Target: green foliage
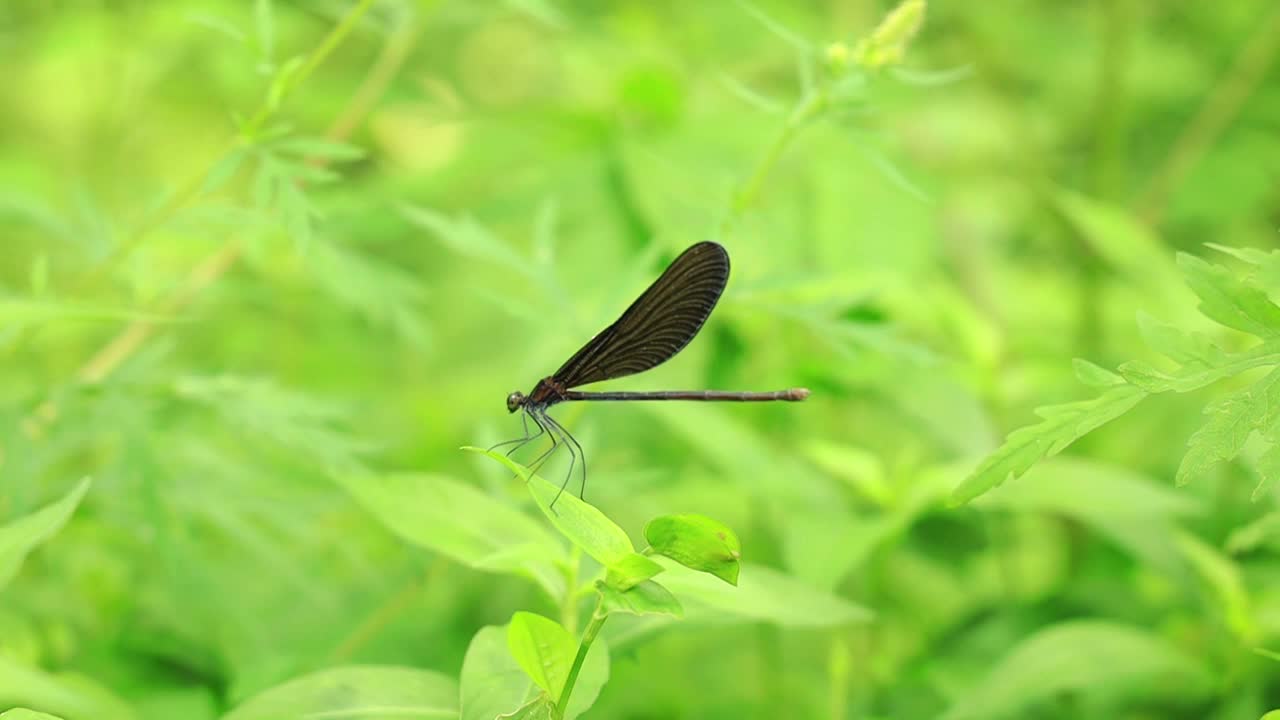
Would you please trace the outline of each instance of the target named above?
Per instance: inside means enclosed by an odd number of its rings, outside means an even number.
[[[741,543],[731,529],[718,522],[704,516],[688,514],[675,516],[665,516],[653,519],[644,527],[644,534],[654,553],[668,557],[692,569],[704,571],[722,579],[731,585],[737,585],[741,555]]]
[[[386,666],[352,666],[332,668],[301,677],[255,695],[224,716],[221,720],[262,720],[321,715],[334,715],[346,717],[378,717],[390,714],[423,718],[458,718],[458,685],[452,678],[436,673],[410,668]]]
[[[1121,364],[1118,376],[1083,360],[1076,360],[1076,371],[1082,382],[1106,390],[1094,399],[1037,409],[1044,422],[1014,431],[1003,446],[987,457],[952,493],[953,503],[966,503],[1008,480],[1020,476],[1042,459],[1056,455],[1084,435],[1127,412],[1149,395],[1170,392],[1188,392],[1256,368],[1280,365],[1280,309],[1251,277],[1182,253],[1177,259],[1187,283],[1199,299],[1199,312],[1223,326],[1255,336],[1259,342],[1243,352],[1227,353],[1199,334],[1185,332],[1141,316],[1139,321],[1148,345],[1179,365],[1168,373],[1138,361]],[[1253,434],[1275,435],[1280,403],[1280,392],[1275,389],[1280,368],[1249,385],[1214,401],[1204,410],[1209,419],[1192,437],[1176,476],[1179,485],[1203,476],[1217,464],[1236,458]],[[1257,464],[1260,480],[1253,496],[1257,498],[1280,470],[1280,451],[1269,437]],[[1270,256],[1244,255],[1254,263],[1268,262]]]
[[[1180,653],[1158,637],[1142,629],[1101,621],[1074,621],[1054,625],[1039,631],[1016,646],[989,670],[983,679],[943,716],[949,720],[969,718],[996,718],[1014,716],[1059,693],[1104,689],[1109,692],[1162,694],[1193,703],[1208,687],[1208,671],[1195,658]]]
[[[551,698],[558,698],[563,691],[576,651],[576,642],[572,635],[557,622],[532,613],[516,612],[507,628],[507,644],[511,654],[524,672]]]
[[[14,577],[25,558],[34,548],[48,540],[62,528],[81,501],[92,483],[87,477],[61,499],[35,512],[0,526],[0,591]]]
[[[19,708],[0,713],[0,718],[7,720],[63,720],[56,716],[45,713],[38,712],[22,708]]]
[[[1280,695],[1280,454],[1276,394],[1280,339],[1276,108],[1280,13],[1275,3],[887,3],[417,2],[409,1],[77,3],[0,2],[1,132],[0,206],[0,716],[114,720],[370,717],[511,718],[1261,718]],[[562,449],[531,473],[547,437],[504,456],[456,451],[518,436],[502,395],[530,387],[619,314],[676,253],[703,237],[723,242],[734,259],[731,282],[697,339],[670,362],[608,388],[812,389],[804,404],[561,403],[548,410],[583,446],[587,486]]]

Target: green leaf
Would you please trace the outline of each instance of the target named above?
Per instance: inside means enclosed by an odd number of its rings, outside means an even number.
[[[1259,719],[1261,720],[1280,720],[1280,709],[1276,709],[1268,712]]]
[[[33,260],[30,272],[30,286],[32,295],[37,296],[41,296],[45,294],[49,286],[49,257],[47,252],[42,252]]]
[[[57,716],[22,708],[16,708],[2,713],[0,713],[0,720],[64,720]]]
[[[607,583],[621,590],[626,590],[638,584],[646,581],[663,571],[663,567],[651,559],[638,553],[631,553],[609,568]]]
[[[323,160],[333,162],[349,162],[363,158],[366,154],[364,150],[358,146],[324,137],[291,136],[271,143],[272,148],[295,156],[306,161]]]
[[[468,451],[479,453],[497,461],[525,480],[534,499],[545,515],[563,535],[606,568],[616,572],[623,578],[638,582],[659,572],[661,568],[636,559],[638,555],[627,534],[600,511],[570,492],[560,492],[560,487],[529,473],[527,468],[514,462],[502,454],[471,447],[463,447]],[[555,508],[550,507],[554,500]]]
[[[678,618],[683,616],[683,608],[678,600],[670,591],[655,581],[646,581],[625,591],[620,590],[606,583],[599,582],[596,586],[602,597],[602,607],[606,613],[624,613],[636,615],[666,615]]]
[[[787,627],[827,627],[870,620],[871,612],[842,598],[813,588],[770,568],[744,563],[737,588],[732,587],[706,574],[688,569],[666,560],[667,570],[661,583],[682,601],[689,613],[694,603],[715,617],[731,616],[742,619],[764,621]]]
[[[1182,289],[1166,248],[1146,224],[1142,223],[1127,210],[1066,190],[1060,190],[1052,195],[1059,210],[1100,258],[1131,281],[1146,285],[1171,296]]]
[[[256,694],[224,716],[221,720],[280,720],[286,718],[334,717],[351,718],[402,717],[423,718],[458,718],[458,684],[454,679],[438,673],[409,667],[387,666],[349,666],[327,669],[303,676]]]
[[[1271,486],[1280,478],[1280,441],[1274,441],[1257,458],[1255,462],[1255,470],[1260,478],[1251,495],[1251,501],[1256,502],[1260,500]],[[1267,433],[1274,439],[1280,440],[1280,429],[1273,425]]]
[[[465,216],[455,220],[435,211],[426,208],[410,206],[401,206],[400,211],[403,217],[411,223],[429,231],[444,245],[457,254],[494,263],[521,276],[529,276],[531,264],[517,253],[508,245],[471,218]]]
[[[4,654],[0,654],[0,707],[39,707],[56,715],[71,718],[90,718],[94,720],[135,720],[139,717],[132,708],[109,690],[87,677],[73,673],[49,673],[40,669],[24,665]]]
[[[489,626],[481,629],[473,637],[465,655],[460,675],[460,720],[490,720],[519,708],[536,696],[535,687],[508,650],[506,626]]]
[[[232,177],[236,174],[250,153],[242,147],[238,147],[228,152],[213,165],[206,175],[200,191],[201,195],[211,193],[219,189]]]
[[[1255,280],[1262,289],[1274,290],[1280,288],[1280,250],[1273,250],[1267,252],[1254,248],[1235,248],[1206,242],[1206,246],[1233,256],[1257,267]]]
[[[463,663],[460,682],[461,720],[488,720],[525,710],[529,704],[544,695],[519,665],[508,648],[506,627],[487,626],[475,634],[467,650]],[[597,637],[586,656],[564,718],[572,720],[592,706],[609,676],[609,654],[607,644],[602,637]]]
[[[0,526],[0,589],[7,585],[17,572],[25,558],[30,551],[56,534],[68,520],[90,487],[91,481],[87,478],[82,480],[65,496],[39,510]]]
[[[1244,525],[1233,530],[1228,537],[1225,548],[1232,555],[1254,551],[1274,536],[1280,535],[1280,511],[1272,511]]]
[[[825,472],[843,481],[860,495],[880,506],[887,507],[893,504],[894,494],[887,481],[883,461],[873,452],[849,445],[820,440],[815,440],[804,444],[801,449],[809,460]]]
[[[1271,427],[1280,417],[1280,367],[1251,385],[1217,400],[1206,407],[1205,413],[1210,418],[1190,439],[1189,448],[1180,465],[1176,476],[1178,485],[1185,485],[1196,477],[1202,476],[1216,464],[1233,459],[1238,455],[1253,432]]]
[[[9,330],[55,322],[78,321],[125,321],[172,322],[172,317],[105,306],[101,303],[85,304],[67,301],[18,298],[0,298],[0,330]]]
[[[1178,535],[1177,546],[1197,572],[1201,579],[1217,600],[1218,607],[1227,626],[1242,644],[1254,644],[1258,639],[1259,631],[1251,608],[1252,604],[1239,567],[1232,560],[1194,536],[1185,532]]]
[[[173,382],[173,395],[184,401],[202,404],[222,415],[229,425],[254,441],[268,441],[307,459],[308,463],[323,470],[349,474],[362,466],[361,457],[370,448],[367,442],[345,428],[345,410],[339,404],[280,386],[269,379],[228,376],[184,376]]]
[[[1142,390],[1128,384],[1107,390],[1094,399],[1041,408],[1036,413],[1045,419],[1038,424],[1022,428],[1011,433],[1004,444],[989,456],[952,492],[951,503],[957,505],[971,501],[1008,480],[1019,477],[1040,460],[1057,454],[1082,436],[1126,412],[1148,395]]]
[[[1264,292],[1247,284],[1225,268],[1211,264],[1189,254],[1179,254],[1178,261],[1191,288],[1200,299],[1199,309],[1204,315],[1221,324],[1256,336],[1265,340],[1280,337],[1280,308],[1271,301]]]
[[[1159,637],[1145,630],[1107,621],[1082,620],[1060,623],[1038,631],[1015,646],[991,668],[984,679],[966,692],[942,718],[946,720],[986,719],[1014,715],[1038,703],[1065,693],[1111,692],[1120,689],[1145,690],[1146,694],[1160,697],[1199,698],[1209,687],[1209,673],[1196,658],[1185,654]]]
[[[553,598],[560,598],[565,591],[564,578],[557,565],[569,562],[563,545],[531,517],[498,502],[475,488],[442,475],[406,474],[336,476],[337,481],[384,525],[404,540],[442,554],[462,564],[482,570],[519,574],[533,579]]]
[[[1103,389],[1125,384],[1125,380],[1120,376],[1095,364],[1080,358],[1074,358],[1073,363],[1073,368],[1078,379],[1087,386]]]
[[[1165,571],[1174,572],[1184,567],[1175,547],[1178,520],[1203,512],[1202,503],[1197,499],[1140,474],[1117,467],[1089,460],[1061,457],[1037,465],[1019,482],[1005,485],[990,492],[975,503],[978,507],[1026,512],[1051,512],[1072,518],[1090,527],[1139,559]]]
[[[545,694],[541,694],[515,711],[498,715],[496,720],[559,720],[556,710],[556,702]]]
[[[740,541],[731,529],[721,523],[701,515],[685,514],[659,517],[652,520],[645,526],[644,535],[655,552],[670,558],[689,568],[709,573],[735,586],[737,582],[741,552]]]
[[[1280,341],[1270,341],[1256,346],[1244,352],[1223,356],[1211,366],[1198,362],[1188,364],[1170,374],[1159,371],[1144,363],[1130,362],[1122,364],[1117,370],[1130,383],[1149,393],[1186,392],[1198,389],[1222,379],[1236,375],[1248,370],[1260,367],[1280,365]]]
[[[1195,332],[1189,333],[1177,328],[1160,322],[1143,312],[1139,312],[1137,316],[1139,331],[1147,345],[1152,349],[1183,365],[1216,366],[1225,363],[1227,358],[1224,352],[1201,333]]]
[[[507,643],[512,656],[528,676],[551,697],[559,698],[575,656],[577,643],[569,631],[555,621],[533,613],[520,611],[514,614],[507,630]]]

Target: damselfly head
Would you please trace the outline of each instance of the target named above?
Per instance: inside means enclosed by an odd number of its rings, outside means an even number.
[[[513,413],[520,408],[526,403],[526,397],[520,391],[515,391],[508,395],[506,402],[507,407],[510,413]]]

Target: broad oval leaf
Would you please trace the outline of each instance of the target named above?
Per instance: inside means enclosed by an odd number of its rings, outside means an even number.
[[[693,614],[689,603],[696,603],[722,618],[726,615],[748,620],[759,620],[790,627],[828,627],[869,620],[873,616],[869,610],[831,594],[811,587],[772,568],[744,563],[737,588],[731,587],[709,576],[666,561],[667,571],[663,576],[663,584],[686,605],[686,610]]]
[[[516,661],[508,647],[506,626],[487,626],[478,631],[470,643],[463,662],[460,679],[461,720],[493,720],[500,717],[522,717],[517,713],[536,709],[536,699],[544,695]],[[597,637],[586,657],[563,720],[572,720],[592,706],[609,676],[609,650],[603,637]]]
[[[576,643],[569,631],[555,621],[537,614],[521,611],[514,614],[507,630],[507,644],[512,656],[529,677],[552,698],[559,698],[576,652]]]
[[[533,518],[493,499],[473,487],[439,475],[405,473],[338,477],[339,483],[384,525],[403,539],[447,556],[460,563],[483,570],[521,574],[532,578],[554,598],[564,593],[564,579],[555,564],[567,562],[563,546]]]
[[[678,618],[683,616],[683,608],[677,598],[667,589],[656,581],[646,581],[628,590],[623,591],[606,583],[596,583],[602,598],[602,606],[606,613],[624,613],[638,615],[666,615]]]
[[[57,716],[24,708],[16,708],[0,713],[0,720],[64,720]]]
[[[89,489],[91,481],[86,477],[63,497],[39,510],[0,526],[0,588],[6,585],[13,577],[30,551],[57,533],[64,525]]]
[[[525,480],[535,501],[546,516],[563,535],[606,568],[620,572],[624,576],[635,576],[639,563],[632,557],[636,555],[634,546],[625,532],[598,509],[569,492],[560,493],[560,487],[545,480],[502,454],[466,446],[465,450],[480,453],[497,461]]]
[[[705,516],[694,514],[655,517],[644,528],[645,537],[655,552],[670,558],[691,569],[705,572],[720,578],[731,585],[737,585],[741,555],[741,544],[735,533],[725,525]]]
[[[452,719],[458,717],[458,685],[454,679],[438,673],[414,668],[393,666],[349,666],[324,670],[300,677],[255,695],[224,716],[221,720],[286,720],[322,717],[330,717],[354,720],[378,720],[389,717],[400,717]]]
[[[1062,623],[1037,632],[1013,648],[989,671],[987,675],[946,713],[944,720],[990,719],[1011,716],[1035,703],[1068,691],[1087,693],[1092,690],[1145,692],[1191,700],[1199,696],[1208,686],[1208,672],[1200,662],[1148,631],[1113,622],[1086,620]]]

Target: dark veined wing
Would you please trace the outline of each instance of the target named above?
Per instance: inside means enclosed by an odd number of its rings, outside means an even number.
[[[557,370],[553,376],[565,389],[646,371],[670,359],[686,346],[698,332],[714,308],[727,283],[730,268],[728,254],[721,245],[709,241],[695,244],[680,254],[654,283],[624,311],[620,318],[595,336]]]

